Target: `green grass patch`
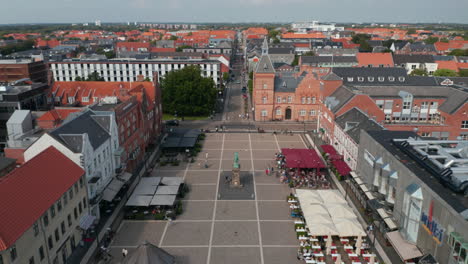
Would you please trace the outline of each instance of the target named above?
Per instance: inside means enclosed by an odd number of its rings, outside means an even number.
[[[188,121],[199,120],[205,120],[209,118],[210,117],[204,116],[184,116],[184,120]],[[170,114],[163,114],[163,120],[175,120],[173,119],[181,120],[181,118],[180,116],[174,117],[174,115]]]

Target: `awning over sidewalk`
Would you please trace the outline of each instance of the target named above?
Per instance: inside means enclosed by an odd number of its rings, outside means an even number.
[[[178,186],[182,184],[183,182],[183,177],[163,177],[161,181],[162,186],[163,185],[170,186]]]
[[[84,214],[80,219],[79,227],[84,230],[87,230],[93,225],[94,221],[96,218],[95,216],[88,214]]]
[[[154,196],[133,194],[128,200],[126,204],[126,206],[145,206],[145,207],[149,206],[150,203],[153,197]]]
[[[121,175],[119,176],[117,176],[125,182],[128,182],[132,176],[132,174],[127,172],[125,172]]]
[[[421,251],[413,244],[410,243],[405,240],[404,240],[399,231],[395,231],[386,233],[388,239],[403,261],[404,261],[416,258],[423,256],[422,255]]]
[[[140,184],[144,185],[148,185],[155,186],[159,185],[161,181],[161,177],[143,177],[140,179],[139,186]]]
[[[349,167],[345,161],[341,160],[332,160],[331,162],[333,165],[337,170],[340,175],[345,176],[349,175],[350,171],[351,173],[351,168],[349,168]]]
[[[110,202],[111,201],[113,200],[124,184],[124,182],[118,179],[114,178],[104,190],[102,199]]]
[[[289,168],[313,168],[318,169],[325,168],[325,165],[317,153],[314,149],[294,149],[284,148],[280,150],[285,157],[286,165]]]
[[[150,203],[150,205],[155,206],[173,206],[176,198],[176,195],[162,195],[156,194],[152,199]]]

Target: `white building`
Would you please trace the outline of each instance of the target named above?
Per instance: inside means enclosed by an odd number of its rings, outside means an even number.
[[[102,193],[110,182],[114,179],[116,168],[120,168],[120,157],[115,154],[119,152],[118,130],[114,114],[97,114],[90,110],[86,110],[83,112],[75,113],[76,116],[59,127],[49,132],[44,134],[29,147],[24,153],[25,161],[28,161],[50,146],[53,146],[86,171],[86,176],[88,191],[91,207],[91,212],[94,216],[99,217],[99,203]]]
[[[223,59],[213,60],[196,59],[188,60],[120,60],[96,61],[71,61],[49,62],[50,68],[56,81],[75,81],[76,77],[85,78],[90,74],[96,71],[103,77],[105,81],[136,81],[139,74],[153,81],[154,73],[158,73],[159,78],[163,76],[168,72],[184,68],[185,66],[196,65],[200,66],[203,76],[212,78],[216,85],[220,83],[222,77],[221,66],[224,65],[228,68],[230,63],[222,57],[219,57]]]
[[[321,31],[326,32],[338,30],[339,31],[343,31],[345,27],[336,27],[334,23],[328,24],[321,24],[320,25],[318,21],[314,21],[310,22],[300,22],[292,23],[292,30],[298,32],[317,31]]]
[[[385,128],[367,116],[367,115],[358,108],[353,108],[336,118],[334,128],[333,145],[339,154],[342,155],[344,160],[353,171],[356,170],[358,161],[358,153],[360,138],[360,130],[382,130]]]
[[[433,73],[437,70],[438,66],[434,59],[432,55],[396,55],[396,54],[392,56],[396,67],[404,67],[409,75],[413,70],[418,69],[425,70],[429,75],[433,75]]]

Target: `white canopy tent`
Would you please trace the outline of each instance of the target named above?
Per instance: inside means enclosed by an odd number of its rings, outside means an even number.
[[[157,185],[148,185],[143,182],[140,182],[136,187],[133,193],[133,194],[144,195],[154,195],[158,187]]]
[[[326,236],[330,235],[335,236],[349,237],[366,236],[365,232],[358,220],[356,215],[348,205],[341,194],[338,190],[312,190],[298,189],[296,192],[298,198],[303,212],[304,217],[310,231],[310,235],[315,236]],[[323,201],[320,203],[316,203],[319,201]]]
[[[160,195],[156,194],[152,199],[150,203],[150,205],[163,206],[167,205],[168,206],[173,206],[176,198],[176,195]]]
[[[134,193],[128,200],[126,204],[126,206],[145,206],[145,207],[149,206],[150,203],[153,197],[148,195],[139,195]]]
[[[178,193],[179,187],[180,186],[159,186],[156,192],[156,195],[176,195]]]
[[[177,186],[183,183],[183,177],[163,177],[161,181],[162,186],[163,185],[172,186]]]
[[[336,219],[338,218],[334,219],[333,220],[336,228],[340,237],[355,237],[360,235],[362,236],[366,236],[365,232],[357,220],[358,219]]]
[[[161,181],[161,177],[142,177],[140,180],[139,184],[152,185],[154,185],[158,186]]]

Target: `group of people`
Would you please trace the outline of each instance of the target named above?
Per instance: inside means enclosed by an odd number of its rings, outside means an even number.
[[[326,179],[325,175],[317,169],[306,169],[286,168],[285,163],[286,165],[285,156],[281,153],[275,153],[275,157],[277,166],[280,176],[280,182],[289,184],[295,188],[299,188],[303,187],[321,189],[330,189],[330,182]]]

